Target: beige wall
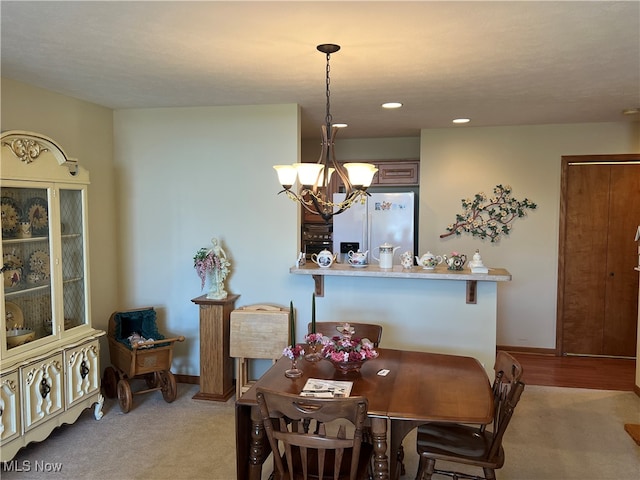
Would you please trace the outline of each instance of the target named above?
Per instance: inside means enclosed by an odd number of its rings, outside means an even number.
[[[53,138],[90,171],[90,240],[93,320],[104,329],[108,315],[115,309],[151,305],[158,307],[163,328],[190,338],[177,352],[175,373],[199,374],[197,309],[190,300],[200,294],[199,281],[192,267],[192,255],[214,235],[220,235],[233,264],[227,290],[241,295],[238,305],[265,302],[287,305],[293,299],[299,315],[298,336],[302,336],[305,321],[309,318],[312,279],[287,274],[298,250],[296,205],[276,193],[279,189],[271,164],[296,161],[299,155],[299,111],[295,105],[126,110],[118,112],[4,79],[2,83],[2,129],[29,129]],[[416,151],[421,158],[420,251],[448,252],[456,249],[470,254],[479,247],[487,265],[505,267],[513,273],[514,281],[498,285],[498,343],[550,349],[555,346],[555,309],[560,161],[560,155],[639,152],[638,124],[621,123],[423,130],[420,139],[343,140],[335,148],[340,159],[411,158]],[[325,281],[325,297],[317,301],[318,319],[344,318],[376,321],[385,325],[385,346],[465,353],[488,359],[478,348],[496,307],[482,302],[493,293],[479,284],[479,305],[465,306],[463,282],[422,282],[392,279],[332,278]],[[460,199],[480,191],[488,192],[496,183],[510,183],[515,198],[530,197],[540,208],[514,223],[513,234],[494,246],[467,236],[440,240],[439,236],[460,210]]]
[[[471,254],[479,248],[486,266],[504,267],[512,273],[514,281],[499,285],[498,328],[498,344],[555,349],[557,275],[561,155],[640,153],[638,123],[622,122],[615,123],[478,128],[462,128],[423,130],[421,140],[420,250],[445,253],[455,250]],[[482,241],[467,234],[458,237],[438,238],[454,222],[456,213],[462,213],[460,199],[470,197],[479,192],[490,194],[496,184],[510,184],[513,190],[512,196],[520,200],[526,197],[538,204],[538,208],[513,223],[513,232],[498,243]]]
[[[106,329],[109,316],[114,309],[118,307],[117,294],[118,276],[117,265],[115,219],[117,214],[114,206],[113,127],[113,110],[3,78],[1,88],[1,130],[26,130],[46,135],[56,141],[70,157],[77,158],[80,164],[89,171],[91,180],[88,197],[89,213],[90,280],[92,289],[91,305],[93,322],[97,328]],[[106,351],[106,341],[103,345],[103,359]]]

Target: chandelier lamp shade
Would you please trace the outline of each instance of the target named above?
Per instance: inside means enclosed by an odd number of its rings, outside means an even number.
[[[317,46],[318,50],[326,55],[326,109],[325,124],[321,126],[321,153],[317,163],[296,163],[288,165],[278,165],[274,166],[283,189],[278,193],[286,193],[289,198],[300,203],[310,213],[319,215],[327,222],[335,215],[341,213],[350,207],[356,201],[364,202],[369,187],[377,170],[374,165],[365,163],[349,163],[341,164],[336,161],[334,149],[335,139],[339,127],[332,122],[332,116],[330,112],[330,55],[340,49],[340,45],[330,44],[322,44]],[[345,198],[342,202],[334,203],[330,197],[329,185],[333,174],[338,176],[344,186]],[[299,185],[297,190],[292,189],[297,181]]]

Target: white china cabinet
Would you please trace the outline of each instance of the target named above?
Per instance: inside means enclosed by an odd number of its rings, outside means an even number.
[[[2,228],[2,272],[0,326],[0,448],[2,461],[9,461],[20,448],[33,441],[42,441],[58,426],[75,422],[83,410],[94,406],[95,419],[101,419],[103,399],[100,390],[99,337],[105,333],[91,327],[90,312],[87,231],[87,200],[88,172],[67,156],[56,142],[42,135],[23,131],[9,131],[1,134],[0,200]]]

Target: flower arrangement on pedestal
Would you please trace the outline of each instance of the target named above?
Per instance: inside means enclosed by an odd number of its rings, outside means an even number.
[[[332,362],[335,368],[344,373],[359,371],[363,363],[368,360],[378,357],[378,353],[374,348],[373,344],[369,339],[363,338],[353,337],[354,329],[346,322],[340,330],[341,335],[334,336],[331,338],[325,338],[322,354],[325,358]]]
[[[194,257],[194,267],[201,281],[201,289],[203,289],[207,278],[210,278],[210,290],[206,297],[210,299],[223,299],[227,297],[227,293],[224,288],[224,281],[229,272],[230,263],[227,259],[226,254],[220,245],[218,240],[215,236],[211,241],[213,245],[212,248],[200,248],[196,253]]]

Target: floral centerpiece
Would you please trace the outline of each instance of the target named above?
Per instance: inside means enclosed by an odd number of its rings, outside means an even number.
[[[336,369],[344,373],[355,372],[359,371],[363,363],[368,360],[378,357],[378,353],[374,348],[373,344],[369,339],[352,336],[355,330],[346,322],[340,329],[341,335],[337,335],[330,338],[325,338],[322,353],[323,357],[331,361]]]
[[[227,259],[226,254],[220,245],[218,240],[215,236],[211,241],[213,245],[212,248],[200,248],[196,253],[194,257],[194,267],[201,281],[201,289],[204,289],[206,279],[210,278],[210,290],[206,297],[210,299],[223,299],[227,297],[227,293],[224,288],[224,281],[229,272],[230,263]]]

